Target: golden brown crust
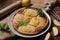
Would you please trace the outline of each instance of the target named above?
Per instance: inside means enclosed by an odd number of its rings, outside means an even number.
[[[37,12],[38,11],[32,8],[25,8],[24,10],[20,12],[20,11],[16,14],[15,15],[13,18],[12,23],[12,24],[17,31],[24,34],[35,34],[39,32],[44,29],[47,25],[48,24],[48,20],[46,16],[44,14],[44,17],[39,16]],[[23,26],[17,27],[17,23],[20,21],[23,20],[27,22],[27,26]]]

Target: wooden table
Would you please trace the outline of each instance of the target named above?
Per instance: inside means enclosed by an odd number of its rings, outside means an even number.
[[[11,40],[32,40],[30,39],[35,40],[44,40],[44,38],[46,34],[43,35],[39,37],[35,38],[33,38],[29,39],[16,36],[15,34],[10,31],[11,32],[4,32],[0,31],[0,39]],[[50,3],[54,2],[56,0],[32,0],[32,4],[34,4],[30,7],[42,8],[44,7],[47,2]],[[8,18],[11,13],[9,14],[8,14],[0,19],[0,23],[3,24],[8,22]],[[59,35],[55,37],[53,35],[50,40],[60,40],[60,28],[58,26],[59,31]],[[52,23],[55,18],[51,15],[49,14],[52,20]],[[54,25],[53,23],[49,31],[47,32],[51,32],[52,30],[51,29]],[[16,1],[18,0],[14,0]],[[2,10],[2,7],[1,8]]]

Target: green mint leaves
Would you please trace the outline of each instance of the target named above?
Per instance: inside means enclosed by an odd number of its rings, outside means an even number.
[[[26,21],[20,21],[19,23],[18,21],[18,26],[26,26],[27,25]]]
[[[37,9],[39,15],[42,16],[43,16],[43,12],[42,9]]]

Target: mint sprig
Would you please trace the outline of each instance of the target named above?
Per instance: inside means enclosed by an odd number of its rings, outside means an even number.
[[[0,30],[7,31],[8,29],[8,25],[6,24],[0,24]]]
[[[19,21],[18,24],[18,26],[26,26],[27,25],[26,21]]]
[[[43,12],[42,9],[37,9],[38,13],[38,15],[43,16]]]

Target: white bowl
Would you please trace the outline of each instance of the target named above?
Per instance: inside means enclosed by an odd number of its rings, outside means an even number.
[[[48,12],[47,14],[46,12],[43,8],[42,10],[48,19],[49,24],[48,25],[46,29],[42,32],[38,34],[30,36],[29,35],[25,35],[21,34],[14,29],[12,25],[12,19],[15,14],[19,11],[25,8],[21,8],[17,10],[12,13],[9,18],[8,23],[10,30],[15,34],[21,37],[28,38],[32,38],[40,36],[46,33],[49,29],[51,25],[51,19],[49,15],[48,16]]]

